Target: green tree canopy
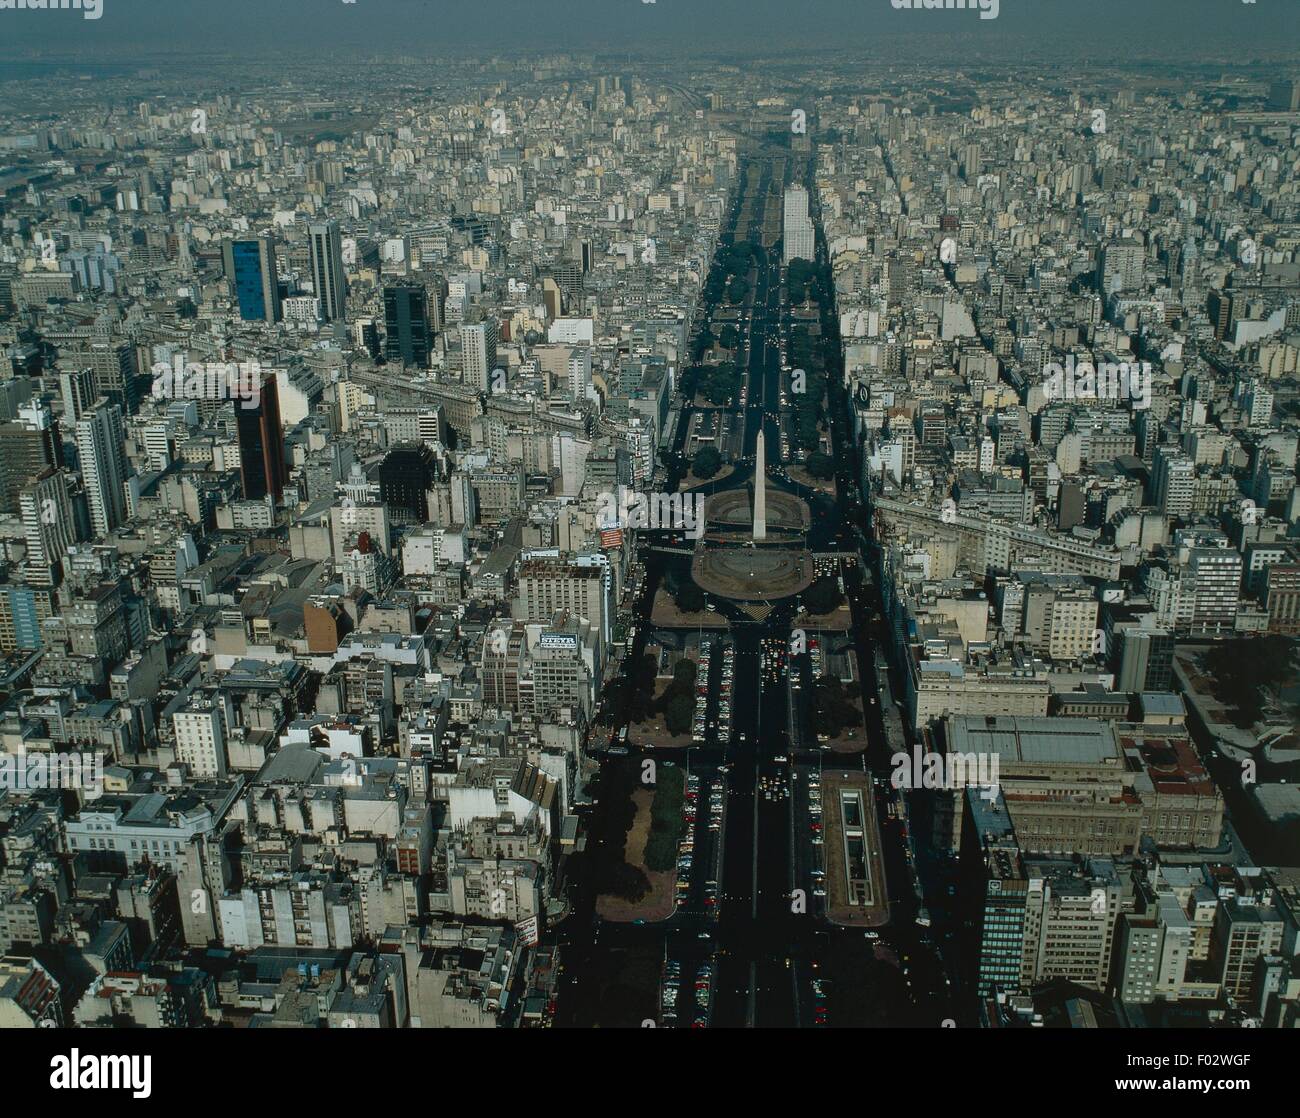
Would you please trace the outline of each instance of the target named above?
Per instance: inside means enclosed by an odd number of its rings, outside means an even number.
[[[665,721],[670,734],[679,735],[684,733],[691,727],[695,706],[695,702],[687,695],[676,695],[670,700],[665,709]]]
[[[705,598],[702,590],[691,581],[678,588],[674,598],[677,607],[684,612],[698,612],[705,608]]]
[[[844,597],[834,576],[824,575],[812,583],[803,593],[803,605],[807,611],[816,614],[828,613],[837,608],[843,601]]]
[[[715,447],[706,444],[696,454],[692,463],[692,470],[698,478],[711,478],[716,475],[722,464],[721,455]]]
[[[820,451],[811,455],[807,462],[806,467],[809,473],[814,477],[822,479],[828,479],[834,476],[835,468],[834,460],[828,455]]]

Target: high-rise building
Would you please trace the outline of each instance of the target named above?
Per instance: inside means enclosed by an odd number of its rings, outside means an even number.
[[[1279,951],[1282,945],[1284,924],[1278,911],[1272,906],[1263,907],[1232,897],[1220,904],[1216,914],[1211,943],[1211,967],[1227,996],[1237,1000],[1250,999],[1254,993],[1260,957]]]
[[[379,469],[381,499],[395,522],[414,522],[422,524],[429,520],[428,494],[437,479],[437,461],[429,446],[418,444],[396,447],[386,455]]]
[[[1132,693],[1170,690],[1172,683],[1172,668],[1175,645],[1173,634],[1167,629],[1142,628],[1132,624],[1115,623],[1114,634],[1107,646],[1116,652],[1112,665],[1117,671],[1115,689],[1120,692]]]
[[[27,550],[26,562],[30,578],[40,578],[43,585],[57,584],[56,566],[76,539],[75,527],[63,470],[51,467],[30,481],[20,492],[19,499]]]
[[[1116,992],[1121,1001],[1130,1004],[1148,1004],[1160,999],[1176,999],[1183,984],[1192,946],[1192,928],[1174,893],[1166,890],[1152,896],[1147,888],[1145,912],[1122,915],[1116,952]]]
[[[1167,515],[1187,519],[1192,511],[1196,471],[1195,464],[1180,448],[1158,446],[1154,456],[1153,482],[1155,504]]]
[[[1103,250],[1101,262],[1102,292],[1107,293],[1140,289],[1142,284],[1145,265],[1145,250],[1141,244],[1130,241],[1108,244]]]
[[[1176,533],[1174,543],[1181,568],[1190,579],[1194,598],[1192,624],[1198,628],[1213,628],[1230,627],[1234,624],[1240,605],[1243,564],[1242,556],[1222,532],[1183,531]]]
[[[94,402],[96,395],[95,376],[90,368],[60,372],[60,385],[65,423],[72,423],[79,419]]]
[[[46,406],[34,402],[20,408],[15,421],[0,424],[0,513],[13,514],[19,511],[19,492],[23,485],[49,467],[63,465],[63,450],[58,425]]]
[[[1028,882],[1011,818],[1000,792],[990,799],[982,795],[979,788],[972,786],[966,788],[961,846],[961,873],[970,886],[962,892],[976,900],[974,913],[977,994],[982,998],[999,991],[1016,992],[1023,984],[1023,975],[1030,963],[1026,958],[1025,930]]]
[[[1300,566],[1293,564],[1277,564],[1268,568],[1266,580],[1265,607],[1269,615],[1269,628],[1271,632],[1290,634],[1300,633]]]
[[[1268,108],[1273,111],[1292,112],[1300,111],[1300,81],[1292,79],[1277,82],[1270,86]]]
[[[481,392],[488,392],[492,372],[496,366],[498,334],[495,320],[489,319],[481,323],[461,327],[462,351],[462,375],[465,383]]]
[[[428,368],[432,334],[429,312],[428,292],[421,284],[400,283],[386,286],[384,290],[385,320],[385,357],[390,362],[400,361],[403,365]]]
[[[373,361],[381,355],[381,347],[378,327],[374,318],[362,318],[355,321],[353,325],[353,336],[354,344],[365,350]]]
[[[342,320],[345,316],[347,291],[340,230],[337,221],[310,224],[308,231],[312,280],[322,319],[326,321]]]
[[[42,625],[54,612],[51,590],[16,584],[7,586],[0,586],[0,652],[11,654],[16,651],[37,649],[43,646]]]
[[[1214,328],[1214,336],[1220,340],[1226,340],[1232,333],[1241,308],[1239,302],[1230,292],[1214,289],[1208,294],[1206,306],[1208,316]]]
[[[137,361],[135,347],[122,343],[93,342],[81,357],[89,366],[94,376],[97,394],[120,406],[124,416],[136,414],[142,393],[142,387],[137,376]]]
[[[277,382],[274,376],[264,376],[255,407],[246,408],[247,400],[240,401],[236,407],[237,428],[241,462],[241,481],[246,499],[255,500],[271,495],[277,504],[282,500],[284,479],[284,438],[280,415]]]
[[[122,410],[117,404],[104,402],[91,409],[75,426],[76,445],[89,508],[92,528],[97,536],[106,536],[125,521],[127,512],[124,486],[127,476],[127,468]]]
[[[1034,947],[1033,986],[1058,977],[1098,991],[1105,989],[1109,979],[1118,918],[1122,910],[1120,882],[1113,863],[1104,858],[1076,863],[1073,858],[1024,860],[1028,882],[1025,933],[1025,943]]]
[[[227,773],[227,763],[224,732],[224,720],[218,707],[196,706],[173,713],[177,761],[189,766],[191,775],[196,778],[223,778]]]
[[[783,263],[787,265],[794,259],[812,260],[815,252],[815,240],[813,224],[809,216],[809,198],[807,190],[802,186],[794,185],[787,188],[784,195],[783,236]]]
[[[586,562],[581,558],[533,556],[525,559],[518,571],[518,616],[525,620],[537,622],[548,622],[561,610],[590,621],[597,626],[603,641],[608,641],[613,611],[611,603],[608,572],[604,567]]]
[[[274,243],[267,237],[228,239],[223,246],[223,260],[226,278],[231,284],[239,309],[241,320],[277,322],[281,317],[281,309]]]

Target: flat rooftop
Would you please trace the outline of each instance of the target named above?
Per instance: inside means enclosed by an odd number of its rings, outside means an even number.
[[[1023,718],[1001,716],[981,718],[956,717],[950,720],[952,752],[997,754],[1000,763],[1015,762],[1030,764],[1076,764],[1080,765],[1121,764],[1121,752],[1113,727],[1108,723],[1082,718]]]

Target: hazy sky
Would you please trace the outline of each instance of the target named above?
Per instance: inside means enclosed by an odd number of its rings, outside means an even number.
[[[771,51],[832,44],[870,51],[900,33],[970,35],[971,41],[996,51],[999,41],[1029,35],[1049,45],[1110,42],[1125,50],[1133,44],[1169,45],[1171,59],[1186,54],[1193,42],[1215,56],[1240,49],[1243,59],[1288,48],[1300,54],[1300,0],[1000,0],[998,19],[981,20],[975,11],[895,11],[890,0],[575,0],[263,0],[102,0],[103,16],[92,22],[76,11],[0,10],[0,51],[8,55],[31,48],[60,53],[138,45],[141,57],[158,48],[276,51],[325,47],[367,55],[397,46],[434,53],[463,46],[502,51],[597,45],[636,50],[671,44],[683,52],[712,52],[742,47]]]

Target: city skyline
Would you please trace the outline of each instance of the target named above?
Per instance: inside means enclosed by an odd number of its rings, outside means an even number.
[[[0,1026],[21,1056],[17,1079],[179,1101],[196,1081],[192,1029],[264,1098],[285,1094],[284,1067],[315,1069],[331,1030],[384,1029],[383,1077],[417,1030],[635,1029],[804,1031],[855,1028],[909,1056],[868,1063],[869,1102],[928,1055],[952,1074],[922,1081],[910,1101],[962,1104],[994,1066],[1035,1097],[1237,1093],[1295,1079],[1280,1048],[1300,1024],[1300,44],[1300,3],[824,0],[754,2],[306,0],[205,6],[102,0],[53,10],[0,2],[0,766]],[[271,1029],[284,1053],[253,1066],[248,1032]]]

